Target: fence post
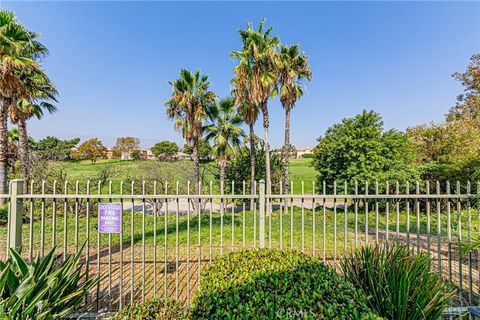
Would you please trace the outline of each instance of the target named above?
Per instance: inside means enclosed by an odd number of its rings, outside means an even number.
[[[260,248],[264,248],[265,246],[265,202],[266,204],[265,197],[265,181],[260,179],[259,184],[259,238]]]
[[[19,250],[22,244],[22,223],[23,199],[18,197],[18,195],[23,193],[23,179],[15,179],[10,182],[10,202],[8,220],[8,249],[13,248]]]

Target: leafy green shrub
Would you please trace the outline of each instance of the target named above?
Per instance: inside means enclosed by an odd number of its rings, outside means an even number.
[[[4,225],[7,224],[8,220],[8,206],[6,205],[0,205],[0,225]]]
[[[439,278],[437,274],[431,271],[431,260],[427,253],[416,254],[405,246],[399,245],[391,248],[388,252],[383,246],[362,248],[351,254],[342,265],[346,279],[356,287],[362,289],[367,296],[372,297],[368,301],[369,307],[381,316],[390,319],[402,320],[431,319],[439,319],[447,306],[450,298],[454,292]]]
[[[232,319],[236,318],[247,319],[307,318],[334,319],[376,319],[367,306],[367,298],[350,284],[324,265],[318,259],[298,252],[282,251],[267,249],[250,249],[235,252],[222,256],[205,269],[202,278],[200,291],[194,298],[191,313],[191,319]]]
[[[39,320],[48,319],[57,319],[69,313],[83,302],[88,291],[97,283],[99,279],[92,279],[86,280],[79,263],[83,247],[76,256],[70,256],[61,263],[57,263],[55,256],[55,248],[50,251],[45,258],[38,258],[31,264],[27,264],[16,250],[10,249],[10,257],[6,263],[0,261],[0,319],[35,319]]]
[[[313,154],[309,153],[305,153],[304,155],[303,153],[301,157],[304,159],[309,159],[313,158]]]
[[[166,320],[181,320],[188,319],[188,313],[185,308],[175,301],[166,300],[152,299],[140,304],[133,306],[129,306],[118,312],[112,319],[113,320],[127,319],[136,320],[165,319]]]

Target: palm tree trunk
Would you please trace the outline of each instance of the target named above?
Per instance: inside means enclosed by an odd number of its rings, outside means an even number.
[[[225,178],[225,173],[226,165],[225,161],[221,161],[220,164],[220,191],[223,196],[224,192],[224,188]]]
[[[288,194],[289,186],[289,166],[290,148],[289,150],[290,144],[290,108],[287,107],[285,110],[286,117],[285,124],[285,132],[284,153],[284,158],[285,166],[284,171],[285,169],[284,176],[284,194]]]
[[[29,159],[28,138],[27,131],[26,122],[23,118],[18,122],[19,142],[19,149],[20,159],[22,163],[22,176],[24,183],[24,189],[27,190],[29,183],[29,165],[30,167]]]
[[[7,184],[8,174],[7,170],[8,152],[8,135],[7,112],[8,104],[6,100],[0,97],[0,194],[7,194],[8,192]],[[5,204],[6,199],[0,199],[0,204]]]
[[[223,197],[224,193],[225,177],[225,170],[226,164],[224,160],[220,161],[220,193]],[[221,200],[220,213],[222,217],[224,213],[224,200],[222,196]]]
[[[194,175],[195,189],[195,193],[197,196],[200,192],[200,184],[199,186],[200,180],[199,160],[198,149],[198,140],[197,140],[193,142],[192,151],[192,158],[194,166]],[[199,210],[200,204],[199,199],[195,199],[197,200],[193,201],[194,205],[194,211]]]
[[[268,108],[266,103],[262,103],[263,122],[264,132],[264,141],[265,145],[264,146],[265,150],[266,182],[266,192],[267,194],[271,194],[271,180],[270,163],[269,142],[268,134],[269,124]]]
[[[250,149],[250,171],[251,169],[250,191],[251,195],[253,195],[255,190],[255,177],[256,155],[256,149],[255,140],[254,127],[253,123],[250,123],[249,126]],[[250,210],[253,210],[254,205],[254,201],[253,197],[250,201]]]

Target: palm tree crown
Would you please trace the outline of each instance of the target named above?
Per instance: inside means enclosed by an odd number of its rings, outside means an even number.
[[[292,109],[295,103],[304,93],[302,79],[311,80],[312,74],[310,66],[308,63],[308,57],[300,51],[298,45],[294,45],[290,46],[281,46],[276,65],[280,90],[280,99],[282,104],[285,109]]]
[[[221,100],[218,107],[210,116],[213,122],[204,128],[207,140],[212,140],[213,142],[212,155],[220,162],[224,162],[229,161],[235,152],[241,145],[245,135],[243,131],[239,126],[244,122],[240,115],[235,113],[235,103],[234,98],[226,98]]]
[[[280,42],[279,37],[271,37],[272,28],[267,29],[264,33],[263,28],[265,20],[263,18],[257,29],[253,29],[252,24],[249,23],[246,30],[239,30],[243,46],[241,51],[232,51],[231,56],[238,59],[239,63],[234,70],[235,75],[234,90],[237,106],[242,102],[246,101],[249,105],[258,107],[266,102],[274,90],[276,83],[275,63],[276,49]]]
[[[36,60],[41,58],[48,54],[47,48],[35,39],[39,37],[39,34],[28,30],[18,23],[14,13],[6,10],[0,10],[0,71],[1,75],[0,80],[0,94],[5,98],[10,98],[14,95],[20,96],[27,91],[18,74],[24,71],[38,71],[39,66]]]
[[[196,142],[202,133],[203,122],[208,118],[209,113],[215,105],[217,96],[213,92],[209,90],[210,83],[207,75],[203,75],[198,71],[193,73],[183,68],[180,72],[180,78],[174,81],[169,82],[173,89],[172,96],[165,102],[167,116],[175,122],[175,129],[180,130],[187,143],[191,145]]]

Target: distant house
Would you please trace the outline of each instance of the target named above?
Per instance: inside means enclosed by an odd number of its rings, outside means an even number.
[[[175,159],[178,160],[191,160],[191,155],[184,153],[180,151],[175,155]]]
[[[308,147],[296,148],[296,153],[297,153],[296,157],[297,159],[301,159],[305,154],[312,154],[312,148]]]
[[[154,154],[152,153],[150,149],[140,149],[141,155],[141,160],[155,160],[156,158]],[[132,160],[131,153],[132,152],[122,152],[120,156],[121,161],[122,160]],[[106,155],[107,159],[114,159],[114,153],[112,148],[107,148]]]
[[[107,148],[106,151],[106,158],[109,159],[113,159],[113,152],[112,148]]]
[[[142,149],[141,152],[141,159],[144,160],[155,160],[156,158],[155,156],[150,149]]]

